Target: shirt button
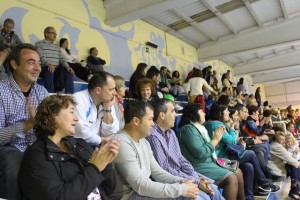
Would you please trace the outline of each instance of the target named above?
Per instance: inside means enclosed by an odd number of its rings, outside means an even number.
[[[53,158],[53,155],[50,155],[50,158]]]
[[[61,159],[62,160],[64,160],[63,156]]]

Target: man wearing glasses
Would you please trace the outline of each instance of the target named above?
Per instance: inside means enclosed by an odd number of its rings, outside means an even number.
[[[44,31],[44,35],[45,39],[40,41],[36,42],[35,46],[37,47],[41,59],[42,71],[41,75],[45,81],[45,88],[51,93],[56,92],[60,92],[65,87],[65,93],[72,94],[74,91],[73,76],[74,72],[72,68],[68,64],[63,55],[60,48],[57,45],[53,44],[56,39],[56,34],[57,36],[56,30],[52,27],[46,27]]]

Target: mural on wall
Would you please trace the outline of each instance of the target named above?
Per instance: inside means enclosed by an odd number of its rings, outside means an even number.
[[[176,55],[166,55],[166,41],[162,31],[157,31],[155,27],[150,27],[145,36],[140,30],[140,23],[146,23],[141,21],[129,23],[118,27],[108,27],[104,22],[105,19],[92,12],[90,6],[98,5],[100,12],[104,10],[102,2],[94,0],[73,0],[74,4],[82,4],[81,10],[63,9],[54,11],[43,4],[49,4],[49,1],[42,0],[38,2],[33,1],[27,3],[20,1],[7,1],[3,2],[0,11],[0,23],[2,24],[5,19],[9,17],[15,20],[15,31],[24,42],[28,42],[34,44],[35,42],[43,39],[43,31],[46,26],[54,26],[58,34],[56,44],[60,38],[65,37],[69,39],[70,49],[73,54],[78,55],[79,60],[85,59],[88,55],[89,48],[96,46],[99,51],[99,57],[105,59],[107,63],[104,69],[112,73],[123,76],[128,79],[139,62],[144,62],[150,65],[154,65],[160,68],[160,66],[166,66],[172,71],[177,69],[185,76],[186,72],[192,68],[196,62],[197,57],[191,63],[181,59]],[[150,41],[158,45],[158,49],[155,50],[151,49],[147,52],[145,41]],[[33,23],[33,19],[39,19],[38,23]],[[78,20],[79,16],[82,21]],[[46,11],[45,7],[49,8]]]

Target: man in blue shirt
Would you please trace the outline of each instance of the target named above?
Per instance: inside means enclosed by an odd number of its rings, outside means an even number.
[[[12,73],[7,79],[0,81],[0,197],[14,200],[21,199],[18,184],[17,177],[23,154],[27,147],[33,143],[36,138],[32,130],[34,122],[35,111],[40,102],[49,94],[46,89],[36,83],[37,80],[41,71],[40,60],[39,54],[33,45],[24,43],[16,46],[9,54],[8,59]]]
[[[173,130],[171,129],[174,125],[176,115],[174,103],[172,101],[165,99],[159,99],[153,102],[154,112],[154,117],[153,119],[156,123],[151,131],[151,135],[146,138],[149,142],[151,146],[154,156],[158,163],[163,169],[167,171],[173,175],[192,180],[197,183],[200,190],[199,195],[201,198],[206,200],[213,199],[215,200],[224,199],[218,190],[216,185],[215,185],[205,177],[201,175],[199,176],[190,163],[185,159],[181,153],[178,141]]]

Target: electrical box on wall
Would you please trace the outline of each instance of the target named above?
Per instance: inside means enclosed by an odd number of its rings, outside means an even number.
[[[158,45],[155,44],[148,41],[145,43],[148,47],[149,46],[156,49],[158,48]]]

